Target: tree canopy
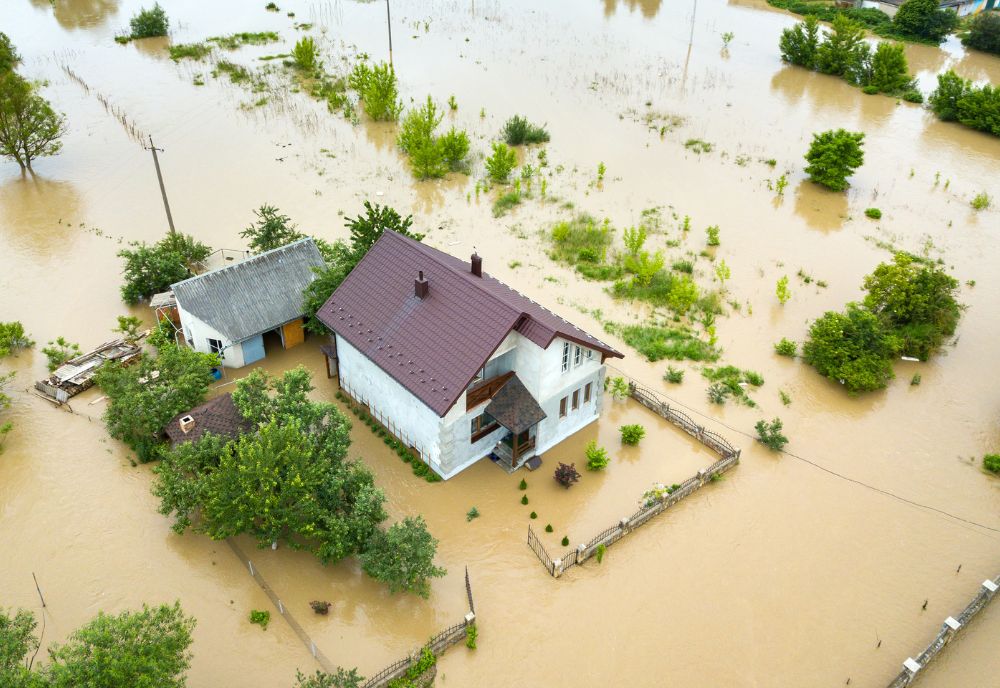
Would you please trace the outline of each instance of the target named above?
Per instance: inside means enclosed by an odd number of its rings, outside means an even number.
[[[919,38],[927,39],[939,42],[958,26],[958,15],[952,10],[945,10],[940,7],[939,0],[908,0],[902,4],[893,18],[893,25],[903,34]]]
[[[379,532],[362,555],[362,567],[369,576],[388,584],[391,592],[408,591],[427,598],[430,589],[429,584],[430,578],[445,576],[445,570],[435,566],[433,562],[438,542],[428,531],[423,517],[406,517],[402,522],[395,523],[385,532]]]
[[[818,372],[832,380],[842,382],[850,393],[881,389],[894,377],[891,360],[899,351],[899,341],[886,331],[878,317],[858,304],[851,302],[843,313],[828,311],[811,325],[807,340],[803,346],[803,357],[806,362],[814,366]]]
[[[265,204],[253,212],[258,220],[241,232],[241,237],[248,239],[250,251],[254,253],[260,253],[274,249],[304,238],[303,234],[297,232],[289,217],[280,213],[278,208]]]
[[[15,72],[0,70],[0,155],[14,159],[24,171],[31,169],[33,160],[39,157],[55,155],[62,149],[60,139],[66,131],[65,118],[54,111],[49,102],[36,93],[35,87]],[[0,55],[0,60],[12,60],[9,56]],[[0,46],[0,54],[4,48]]]
[[[847,177],[863,164],[864,158],[863,148],[864,132],[849,132],[843,129],[814,134],[810,148],[804,158],[810,163],[805,169],[811,180],[835,191],[840,191],[848,188]]]
[[[0,76],[13,70],[20,61],[20,56],[17,52],[15,47],[8,36],[0,30]]]
[[[962,39],[963,44],[975,49],[1000,55],[1000,13],[994,12],[980,12],[968,23],[968,32]]]
[[[117,255],[124,260],[123,276],[124,280],[120,290],[123,300],[130,304],[134,304],[157,293],[169,290],[171,285],[192,276],[195,264],[207,258],[211,251],[209,247],[199,242],[192,237],[181,233],[171,233],[153,245],[148,245],[144,242],[132,244],[132,248],[120,250]]]

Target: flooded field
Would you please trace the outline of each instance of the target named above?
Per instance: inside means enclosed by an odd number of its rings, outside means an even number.
[[[1000,567],[1000,481],[983,474],[978,460],[1000,446],[997,342],[1000,337],[1000,210],[972,211],[968,200],[983,190],[997,198],[1000,140],[940,121],[926,110],[780,63],[776,41],[796,19],[755,1],[562,0],[550,3],[413,0],[393,6],[393,58],[406,106],[431,94],[441,105],[453,94],[459,106],[444,119],[471,132],[474,174],[415,183],[387,124],[352,123],[270,73],[266,101],[212,72],[213,60],[172,62],[161,38],[119,46],[112,40],[142,3],[129,0],[7,0],[0,5],[0,24],[24,57],[23,74],[48,83],[43,93],[70,122],[62,155],[37,161],[33,177],[0,163],[0,320],[20,320],[39,345],[2,365],[17,372],[9,435],[0,462],[0,605],[40,610],[31,574],[36,573],[47,600],[45,644],[59,640],[98,612],[176,599],[197,618],[190,686],[291,686],[296,668],[318,668],[290,627],[276,619],[265,633],[245,621],[248,610],[270,604],[225,543],[172,532],[150,493],[151,473],[103,431],[99,389],[73,400],[74,416],[23,391],[46,370],[40,347],[61,334],[88,347],[106,340],[118,314],[152,315],[120,302],[118,251],[125,242],[160,238],[167,228],[151,158],[135,132],[155,138],[177,228],[216,248],[243,249],[240,233],[261,203],[276,205],[307,232],[330,240],[347,236],[343,223],[367,198],[412,214],[427,243],[462,257],[477,249],[487,271],[584,328],[601,332],[596,316],[631,323],[646,314],[547,258],[541,230],[580,211],[629,227],[649,208],[661,208],[665,231],[649,240],[674,256],[704,248],[704,227],[719,224],[735,309],[716,323],[724,361],[763,373],[757,408],[709,405],[697,366],[688,363],[682,386],[661,382],[666,363],[651,364],[612,337],[627,357],[614,365],[673,398],[744,450],[741,466],[611,549],[601,566],[592,561],[552,580],[524,542],[531,509],[554,552],[563,534],[575,543],[624,517],[652,482],[680,482],[714,457],[634,403],[610,402],[602,420],[548,453],[541,473],[508,475],[484,461],[444,484],[420,481],[360,425],[351,452],[371,465],[389,498],[390,518],[423,513],[450,575],[434,582],[430,600],[390,595],[350,561],[327,569],[302,552],[244,549],[330,660],[370,675],[464,615],[464,566],[471,571],[480,628],[479,650],[454,649],[440,661],[442,686],[610,685],[757,686],[884,685]],[[927,363],[896,363],[897,378],[886,391],[853,398],[799,362],[775,356],[771,344],[783,336],[801,340],[813,318],[861,297],[861,278],[890,255],[876,241],[943,258],[967,306],[954,344]],[[239,31],[278,31],[283,42],[224,55],[249,67],[313,34],[330,69],[346,70],[346,56],[388,57],[383,3],[287,0],[272,14],[259,2],[170,0],[173,44]],[[505,119],[519,113],[548,125],[549,201],[528,200],[500,219],[490,213],[494,194],[476,193],[484,153]],[[846,194],[828,193],[804,181],[801,159],[813,132],[838,127],[866,131],[866,160]],[[995,645],[1000,616],[991,608],[926,676],[926,686],[986,686],[1000,671]],[[906,54],[926,94],[942,69],[1000,84],[1000,59],[969,53],[953,38],[939,48],[909,45]],[[582,448],[593,437],[613,450],[611,468],[565,492],[549,476],[557,460],[584,463]],[[274,372],[302,363],[314,371],[317,397],[333,399],[316,339],[264,360]],[[790,455],[773,455],[752,442],[754,421],[777,415],[784,421]],[[620,451],[616,428],[624,422],[643,422],[650,433],[637,450]],[[790,274],[793,299],[779,307],[773,284]],[[329,617],[313,616],[306,605],[315,598],[334,602]],[[785,171],[790,183],[782,199],[767,185]],[[700,155],[682,145],[694,137],[714,144]],[[645,119],[683,121],[663,135]],[[520,505],[520,477],[529,480],[530,507]],[[693,221],[683,238],[672,213]],[[871,205],[883,210],[878,223],[862,214]],[[799,269],[829,287],[794,277]],[[720,34],[736,34],[726,51]],[[472,505],[482,518],[465,522]]]

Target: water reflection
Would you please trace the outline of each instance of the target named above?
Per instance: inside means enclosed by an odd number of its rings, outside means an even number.
[[[8,246],[19,246],[32,253],[40,255],[53,255],[66,248],[66,240],[85,229],[74,227],[80,215],[81,198],[76,188],[71,182],[50,180],[30,173],[9,179],[0,186],[0,217],[4,218],[0,226],[0,236]]]
[[[604,10],[605,17],[610,17],[618,11],[619,5],[623,6],[633,13],[637,8],[646,19],[653,19],[658,14],[663,0],[603,0]]]
[[[118,0],[31,0],[32,4],[37,8],[46,10],[52,8],[54,17],[61,27],[68,30],[94,28],[103,24],[113,14],[118,14]]]
[[[828,190],[810,181],[802,181],[796,189],[794,212],[799,216],[812,228],[827,232],[840,229],[847,216],[848,210],[848,194],[844,192],[836,192]]]

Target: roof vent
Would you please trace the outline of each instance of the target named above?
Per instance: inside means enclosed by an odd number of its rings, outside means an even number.
[[[423,299],[427,297],[429,286],[428,282],[424,277],[423,271],[419,271],[418,276],[414,284],[414,293],[417,298]]]
[[[471,257],[471,273],[478,277],[482,277],[482,259],[477,253],[473,253]]]
[[[179,420],[179,426],[182,432],[185,434],[189,433],[195,426],[195,421],[194,417],[190,415],[186,415]]]

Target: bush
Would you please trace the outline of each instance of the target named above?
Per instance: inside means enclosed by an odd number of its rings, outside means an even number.
[[[526,505],[530,502],[527,495],[523,495],[520,501],[522,505]]]
[[[763,420],[758,421],[755,425],[759,441],[773,451],[781,451],[784,446],[788,442],[788,438],[782,434],[782,422],[779,418],[775,418],[769,423]]]
[[[70,342],[60,335],[53,341],[49,341],[47,346],[42,349],[42,353],[48,358],[48,371],[53,372],[67,361],[76,357],[81,354],[80,346],[76,343]]]
[[[545,532],[550,533],[554,532],[554,529],[551,524],[547,524],[545,528]]]
[[[893,19],[893,24],[902,34],[928,39],[939,42],[958,26],[958,16],[954,11],[941,9],[938,0],[907,0],[900,7]]]
[[[296,42],[292,50],[292,56],[295,66],[308,73],[314,72],[319,66],[319,62],[318,58],[319,52],[317,47],[313,38],[308,36],[304,36]]]
[[[794,357],[797,351],[797,343],[786,338],[782,338],[780,341],[774,344],[774,348],[777,354],[790,357]]]
[[[819,45],[819,23],[815,16],[807,16],[804,21],[791,28],[783,30],[779,43],[780,52],[783,60],[790,63],[812,69],[816,68],[817,52]]]
[[[991,203],[991,199],[985,192],[981,192],[974,197],[970,203],[971,207],[976,210],[979,211],[987,209]]]
[[[476,518],[480,517],[480,514],[477,507],[473,506],[466,514],[467,522],[470,522]]]
[[[1000,454],[986,454],[983,458],[983,467],[988,471],[995,474],[1000,474]]]
[[[511,191],[499,196],[492,206],[492,211],[493,217],[500,217],[506,214],[508,211],[521,203],[521,194]]]
[[[708,246],[719,246],[720,244],[719,234],[720,230],[718,226],[711,226],[706,229],[707,238],[707,242],[706,242]]]
[[[904,46],[900,43],[883,42],[879,43],[870,61],[869,83],[881,92],[890,93],[895,93],[907,90],[913,84],[913,79],[909,73],[908,65],[904,51]]]
[[[604,557],[607,549],[605,544],[601,542],[597,547],[595,551],[595,556],[598,563],[602,563]]]
[[[1000,55],[1000,13],[983,11],[976,15],[968,25],[968,32],[962,39],[963,44],[968,47]]]
[[[438,139],[437,144],[440,150],[445,163],[451,171],[459,171],[465,168],[470,146],[470,142],[467,133],[463,130],[457,130],[453,127]]]
[[[692,332],[685,328],[674,328],[657,325],[624,325],[607,321],[603,326],[607,332],[617,335],[630,346],[636,349],[651,362],[667,359],[675,360],[714,361],[718,358],[719,352],[715,347],[701,340]]]
[[[606,468],[610,461],[606,449],[597,446],[596,441],[592,440],[587,446],[585,451],[587,462],[587,469],[593,471],[599,471]]]
[[[931,108],[938,118],[944,121],[954,121],[960,119],[960,104],[974,90],[970,81],[959,76],[951,69],[937,76],[937,88],[930,94],[928,101]]]
[[[869,218],[879,220],[882,216],[882,212],[877,208],[867,208],[863,213]]]
[[[568,536],[564,536],[561,541],[562,546],[568,546],[570,541],[569,540]]]
[[[646,432],[643,426],[638,424],[633,424],[629,425],[624,425],[619,428],[621,436],[622,443],[631,446],[637,445],[641,439],[645,436]]]
[[[519,115],[515,115],[508,120],[501,131],[501,137],[507,144],[512,146],[524,144],[534,144],[548,142],[550,138],[549,134],[544,127],[531,124],[527,119]]]
[[[17,349],[29,348],[35,344],[26,334],[23,325],[17,321],[10,322],[0,322],[0,358],[7,356]]]
[[[764,379],[761,374],[751,370],[745,370],[744,373],[744,380],[751,385],[757,387],[764,385]]]
[[[519,484],[519,489],[523,491],[527,489],[528,485],[525,479],[522,479]]]
[[[506,144],[501,142],[494,142],[492,145],[492,153],[485,161],[485,166],[490,179],[497,183],[505,183],[508,179],[510,174],[517,165],[517,157],[515,151]]]
[[[130,21],[131,37],[133,39],[152,37],[167,36],[169,25],[169,21],[163,8],[157,3],[150,9],[141,9],[138,14],[132,17]]]
[[[396,121],[403,109],[402,103],[399,99],[397,78],[392,66],[384,62],[371,67],[365,62],[360,62],[355,67],[348,80],[349,86],[358,92],[365,111],[369,118],[376,121]]]
[[[803,358],[821,374],[844,385],[850,393],[881,389],[894,377],[891,360],[901,348],[900,340],[886,329],[878,317],[858,304],[851,302],[843,313],[829,311],[814,322],[810,328],[808,338],[803,347]]]
[[[176,62],[182,59],[187,59],[200,60],[212,52],[211,46],[201,43],[192,43],[190,44],[178,44],[169,46],[169,54],[171,59]]]
[[[868,57],[869,47],[864,40],[865,32],[863,26],[842,14],[838,14],[832,21],[832,33],[827,34],[826,39],[817,49],[816,60],[817,69],[824,73],[845,78],[858,84],[858,72]]]
[[[579,472],[575,468],[575,463],[567,464],[560,462],[554,473],[554,479],[561,485],[567,489],[579,480],[580,476]]]
[[[478,633],[477,627],[474,623],[466,626],[466,646],[470,649],[476,649]]]
[[[685,370],[676,369],[672,366],[668,366],[667,370],[663,377],[663,379],[672,384],[679,384],[683,382]]]
[[[863,145],[864,133],[858,132],[849,132],[843,129],[814,134],[810,148],[805,157],[809,165],[804,169],[810,176],[810,180],[836,191],[845,190],[849,186],[847,179],[864,161]]]
[[[537,519],[537,513],[534,511],[533,510],[530,514],[530,518],[533,519]]]
[[[919,90],[913,89],[909,89],[904,92],[902,96],[903,100],[912,103],[918,104],[923,103],[924,99],[923,94]]]
[[[868,84],[862,88],[862,92],[867,95],[876,95],[880,92],[878,87],[872,84]]]
[[[251,624],[260,625],[263,630],[266,630],[270,620],[270,612],[266,610],[252,610],[249,615],[249,620]]]

